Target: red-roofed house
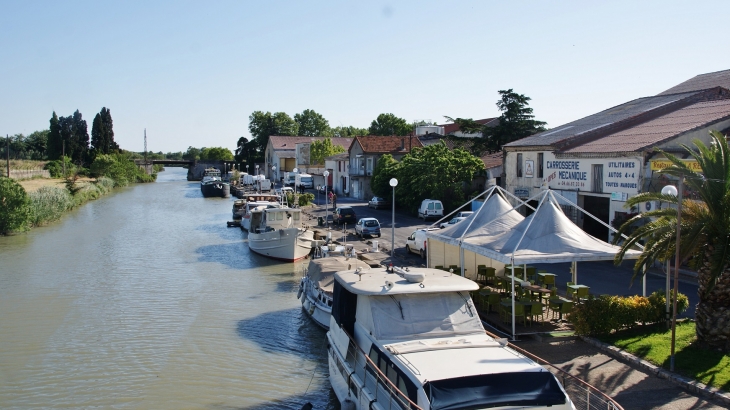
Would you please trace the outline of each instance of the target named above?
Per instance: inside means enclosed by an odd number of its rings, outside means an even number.
[[[349,150],[349,169],[350,185],[349,194],[354,197],[360,199],[368,199],[373,196],[370,186],[370,180],[372,176],[372,172],[380,157],[385,154],[391,154],[396,160],[400,160],[404,155],[408,153],[414,148],[424,146],[416,136],[361,136],[355,137],[353,143]]]
[[[270,136],[269,141],[265,150],[265,164],[263,173],[270,179],[277,181],[284,177],[285,172],[291,172],[295,168],[301,167],[300,172],[306,172],[313,173],[320,176],[323,170],[322,166],[314,167],[309,162],[309,147],[312,142],[324,140],[326,137],[283,136]],[[346,152],[354,140],[352,138],[331,137],[332,145],[341,146]],[[272,166],[276,166],[275,171]]]

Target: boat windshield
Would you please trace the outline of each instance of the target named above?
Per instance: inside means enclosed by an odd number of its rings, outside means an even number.
[[[430,381],[425,384],[424,389],[431,403],[431,408],[438,409],[446,409],[510,407],[548,407],[556,405],[566,404],[567,400],[565,394],[560,387],[553,374],[545,370],[538,372],[521,372],[478,375],[442,380]]]
[[[374,335],[379,340],[411,339],[415,337],[424,338],[460,336],[470,334],[484,334],[484,329],[468,292],[449,292],[447,293],[417,294],[402,294],[370,297],[370,301]]]

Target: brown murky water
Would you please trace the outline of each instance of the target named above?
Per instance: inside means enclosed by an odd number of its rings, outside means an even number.
[[[324,333],[302,314],[296,295],[300,265],[277,263],[250,253],[242,230],[225,227],[231,216],[232,199],[202,199],[198,183],[185,181],[185,170],[173,168],[161,173],[157,183],[133,186],[79,208],[56,224],[11,237],[0,237],[0,409],[18,408],[229,409],[299,408],[309,400],[318,408],[336,408],[328,382]]]

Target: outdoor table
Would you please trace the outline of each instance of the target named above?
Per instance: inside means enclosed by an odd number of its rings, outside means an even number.
[[[572,290],[573,290],[573,295],[577,295],[579,289],[586,289],[590,290],[590,287],[586,286],[587,285],[573,284],[575,285],[570,285],[566,287]]]
[[[559,314],[559,320],[562,321],[562,315],[561,306],[566,303],[573,303],[573,301],[561,298],[557,298],[559,299],[550,299],[549,301],[549,305],[550,307],[553,311],[557,311]],[[553,305],[557,305],[557,309],[553,309]]]
[[[555,280],[553,279],[557,276],[556,274],[548,273],[537,273],[538,278],[540,279],[540,283],[545,284],[545,278],[549,277],[553,277],[552,285],[554,286],[555,284]]]
[[[538,285],[531,285],[529,286],[525,286],[524,289],[526,289],[530,291],[532,296],[536,293],[541,294],[539,295],[546,294],[550,294],[552,290],[545,288],[544,288]]]

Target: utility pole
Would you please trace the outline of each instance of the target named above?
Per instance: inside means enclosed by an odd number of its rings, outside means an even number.
[[[145,172],[148,172],[148,165],[147,148],[147,144],[146,127],[144,130],[144,166]]]
[[[63,177],[66,178],[66,174],[65,155],[65,141],[66,140],[62,141],[62,155],[63,173]]]
[[[7,173],[7,177],[10,178],[9,156],[9,134],[6,134],[6,157]]]

